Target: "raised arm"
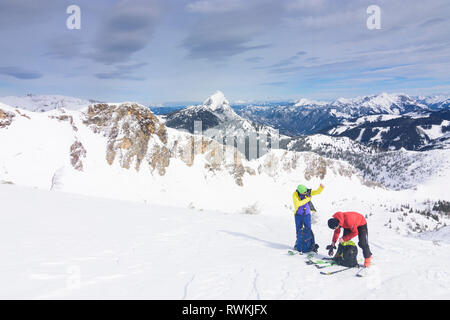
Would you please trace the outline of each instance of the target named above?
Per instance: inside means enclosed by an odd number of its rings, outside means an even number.
[[[314,195],[318,195],[323,191],[324,187],[322,184],[321,184],[318,189],[311,191],[311,195],[314,196]]]

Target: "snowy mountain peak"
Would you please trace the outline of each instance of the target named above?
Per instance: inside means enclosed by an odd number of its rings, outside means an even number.
[[[216,111],[220,109],[225,110],[232,110],[228,100],[226,99],[224,94],[220,91],[216,91],[216,92],[203,102],[203,106],[205,106],[212,111]]]
[[[352,100],[350,99],[342,98],[342,97],[338,99],[334,102],[337,103],[342,104],[346,104],[351,103]]]
[[[321,102],[313,100],[310,100],[305,98],[301,98],[300,100],[296,102],[294,106],[296,107],[305,106],[316,105],[323,106],[321,105],[326,105],[326,102]]]
[[[438,95],[434,96],[421,96],[417,97],[417,101],[423,104],[428,106],[433,109],[444,109],[449,107],[450,105],[450,96],[448,95]]]
[[[412,105],[416,109],[428,109],[426,105],[422,104],[405,94],[396,94],[382,93],[377,95],[363,96],[350,99],[340,98],[331,103],[331,106],[343,108],[363,108],[367,110],[369,114],[396,114],[405,113]]]
[[[401,94],[398,95],[385,93],[381,93],[380,95],[377,95],[369,97],[369,100],[373,103],[382,107],[388,108],[392,105],[394,104],[398,104],[401,100],[410,100],[410,99],[407,95]]]

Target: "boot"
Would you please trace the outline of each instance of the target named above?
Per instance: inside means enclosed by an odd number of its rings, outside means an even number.
[[[316,253],[317,255],[319,246],[318,244],[314,244],[312,251]]]
[[[372,256],[368,257],[370,258],[365,258],[364,265],[365,268],[369,268],[371,263]]]

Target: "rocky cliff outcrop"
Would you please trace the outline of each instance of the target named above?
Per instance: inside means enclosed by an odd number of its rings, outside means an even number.
[[[245,156],[232,146],[227,146],[207,137],[178,132],[177,134],[171,137],[170,146],[170,157],[182,160],[188,167],[193,166],[196,161],[200,158],[207,172],[214,174],[220,171],[226,171],[233,177],[237,185],[243,186],[243,177],[246,173],[250,175],[255,175],[255,171],[251,168],[244,165],[246,162]]]
[[[83,123],[88,126],[96,133],[102,134],[108,139],[107,144],[106,160],[111,166],[117,158],[121,167],[129,169],[133,164],[136,170],[139,170],[142,162],[146,159],[149,147],[149,144],[159,144],[159,147],[163,154],[168,151],[164,149],[167,142],[167,134],[165,126],[158,119],[148,108],[135,104],[123,104],[119,105],[97,104],[88,107],[87,111],[84,115]],[[154,158],[149,160],[150,165],[156,167]],[[159,170],[161,173],[161,165],[166,164],[166,161],[155,161],[160,163]]]
[[[263,162],[258,167],[258,173],[260,174],[264,173],[270,176],[274,177],[282,173],[286,173],[288,174],[302,168],[304,172],[304,179],[308,181],[314,178],[323,179],[330,173],[338,176],[342,176],[350,178],[354,176],[360,177],[360,173],[352,166],[346,163],[323,157],[311,152],[305,152],[301,153],[286,151],[282,151],[274,153],[270,153],[263,158]]]
[[[74,168],[79,171],[83,171],[83,167],[82,158],[86,158],[86,151],[82,144],[78,141],[76,141],[71,145],[70,150],[71,163]]]
[[[0,128],[5,128],[9,126],[12,122],[12,121],[15,116],[15,114],[0,109]]]
[[[49,116],[49,118],[58,120],[59,121],[63,122],[67,122],[71,125],[73,130],[76,132],[78,131],[78,128],[75,126],[73,117],[69,115],[66,115],[62,114],[64,115],[54,116]],[[62,111],[63,113],[63,110]]]
[[[150,171],[164,176],[173,159],[181,160],[186,166],[191,167],[198,163],[205,169],[205,175],[215,175],[220,172],[225,172],[232,176],[237,185],[244,186],[244,175],[253,176],[259,174],[265,174],[274,177],[282,173],[287,173],[298,168],[304,168],[304,178],[308,180],[315,178],[324,179],[328,173],[350,177],[359,173],[352,167],[345,165],[337,161],[322,157],[312,153],[300,154],[288,151],[270,153],[255,166],[241,153],[233,146],[224,145],[213,139],[200,135],[196,135],[172,129],[166,129],[165,125],[146,107],[136,104],[125,103],[120,105],[98,104],[90,106],[83,114],[83,123],[96,133],[101,134],[107,138],[106,155],[106,161],[111,165],[116,161],[124,168],[129,169],[133,167],[139,171],[143,163],[148,165]],[[75,160],[86,154],[79,146],[72,145],[73,150],[81,150],[72,157],[74,166],[78,170],[82,170],[82,163]],[[69,120],[65,118],[60,120]]]

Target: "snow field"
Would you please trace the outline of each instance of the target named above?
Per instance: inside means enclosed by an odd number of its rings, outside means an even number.
[[[450,277],[446,264],[450,257],[449,244],[399,236],[390,230],[380,227],[375,215],[369,217],[369,239],[374,256],[374,265],[366,278],[355,277],[355,269],[331,276],[321,275],[317,269],[304,263],[305,257],[286,255],[295,240],[295,228],[292,214],[256,215],[203,211],[89,197],[0,184],[0,202],[3,206],[0,218],[0,246],[3,256],[0,266],[0,298],[87,299],[97,298],[104,299],[378,299],[449,299]],[[330,216],[320,210],[318,222],[313,226],[317,241],[321,246],[318,253],[325,254],[324,248],[330,241],[332,233],[323,222]],[[354,205],[351,199],[343,204]],[[328,208],[323,202],[320,207]],[[360,208],[368,205],[361,203]]]

